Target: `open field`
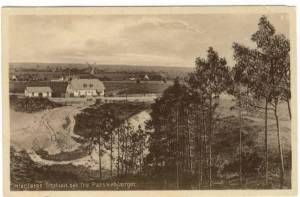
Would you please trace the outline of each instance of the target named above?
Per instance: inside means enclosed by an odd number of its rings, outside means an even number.
[[[165,83],[160,81],[142,81],[141,83],[137,83],[134,81],[105,81],[104,84],[106,88],[106,92],[108,95],[111,94],[125,95],[128,94],[161,94],[166,88],[170,86],[173,82],[169,81]]]

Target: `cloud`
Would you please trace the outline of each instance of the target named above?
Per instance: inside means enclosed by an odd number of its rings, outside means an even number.
[[[145,29],[145,26],[154,27],[159,27],[169,29],[183,29],[199,33],[203,33],[206,31],[201,30],[194,26],[186,22],[181,20],[177,20],[163,19],[155,17],[144,17],[138,21],[133,25],[131,26],[136,27],[144,27]]]
[[[260,15],[218,15],[214,14],[210,15],[188,15],[89,15],[85,16],[77,15],[43,16],[15,16],[10,19],[10,60],[14,61],[73,62],[78,62],[95,61],[98,63],[112,63],[158,65],[184,65],[193,66],[195,57],[200,56],[205,57],[208,46],[212,46],[217,49],[220,55],[224,56],[229,60],[232,55],[232,51],[231,46],[233,41],[242,42],[247,45],[251,44],[250,37],[253,32],[257,30],[257,22]],[[288,20],[280,15],[271,15],[271,21],[279,32],[285,33],[288,28]]]
[[[95,33],[90,34],[91,28],[87,30],[86,36],[76,42],[76,46],[72,45],[66,45],[66,47],[61,47],[48,54],[54,58],[57,57],[61,58],[74,56],[74,59],[82,58],[95,57],[99,56],[99,60],[104,56],[113,56],[114,58],[118,55],[123,54],[122,58],[126,56],[126,60],[129,57],[135,58],[139,57],[144,56],[145,64],[151,56],[152,60],[157,60],[154,64],[163,64],[162,62],[158,62],[159,60],[176,59],[181,56],[189,55],[189,49],[193,48],[197,42],[191,38],[195,37],[195,34],[199,35],[204,32],[192,26],[185,22],[178,20],[165,20],[153,17],[143,17],[136,21],[131,21],[124,24],[116,25],[112,24],[109,29],[101,30],[105,38],[103,36],[96,36]],[[72,30],[76,29],[79,27],[73,27]],[[115,32],[113,34],[109,33],[113,31]],[[131,55],[135,53],[135,57]],[[186,38],[183,41],[182,38]]]

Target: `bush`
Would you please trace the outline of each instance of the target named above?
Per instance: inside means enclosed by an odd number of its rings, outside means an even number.
[[[253,151],[249,151],[251,152],[243,152],[242,161],[242,172],[244,176],[255,176],[260,173],[259,172],[263,170],[263,163],[264,159],[260,156],[259,156],[257,152]],[[224,166],[223,172],[228,173],[236,173],[239,168],[239,162],[238,157],[237,159],[227,163]]]
[[[10,97],[10,107],[16,111],[23,112],[31,113],[34,112],[41,111],[46,109],[50,109],[63,106],[62,104],[56,103],[51,101],[46,98],[24,98]]]

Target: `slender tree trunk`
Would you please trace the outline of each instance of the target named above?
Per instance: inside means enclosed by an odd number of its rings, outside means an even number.
[[[125,175],[127,175],[128,169],[128,164],[127,160],[128,158],[128,141],[127,143],[128,139],[126,135],[125,140]]]
[[[99,154],[99,177],[101,181],[102,178],[102,171],[101,156],[101,138],[99,135],[99,152],[98,150]]]
[[[278,144],[278,148],[280,160],[280,186],[281,190],[283,188],[284,180],[284,168],[283,153],[281,143],[280,133],[279,120],[277,112],[277,107],[278,101],[275,101],[275,108],[274,113],[276,121],[277,132]]]
[[[240,181],[239,179],[240,183],[240,188],[242,185],[242,113],[241,102],[241,98],[239,95],[239,167]]]
[[[198,183],[198,188],[199,190],[201,186],[200,183],[200,160],[201,156],[200,151],[200,134],[199,119],[199,110],[197,107],[195,112],[196,114],[195,123],[196,121],[196,130],[198,131],[196,137],[196,147],[198,148],[199,152],[199,154],[197,154],[197,167]]]
[[[112,178],[113,174],[113,133],[111,133],[110,146],[110,153],[111,151],[110,160],[111,160],[110,165],[110,175]]]
[[[167,141],[167,151],[166,155],[172,155],[173,151],[174,152],[173,148],[174,148],[172,145],[172,138],[170,136],[172,134],[168,133],[166,135],[168,136],[167,139],[168,143]],[[173,162],[167,159],[166,161],[165,172],[166,175],[165,178],[168,185],[169,179],[169,170],[168,172],[169,166],[172,166]],[[167,125],[167,122],[169,122],[165,119],[164,118],[163,125]],[[144,145],[145,147],[145,144]]]
[[[198,183],[198,188],[201,189],[202,181],[202,129],[204,128],[203,123],[204,123],[203,118],[202,116],[201,122],[202,128],[200,128],[199,119],[200,118],[199,113],[201,112],[197,111],[197,126],[199,130],[198,137],[199,156],[198,163],[198,171],[199,175],[198,173],[199,178]],[[198,108],[197,110],[199,110]]]
[[[188,158],[189,170],[188,168],[189,172],[187,173],[192,174],[192,169],[193,165],[192,167],[191,151],[191,143],[190,145],[191,138],[189,125],[190,121],[189,116],[189,110],[187,110],[187,124],[188,140],[188,145],[187,143],[188,147]]]
[[[120,137],[119,139],[120,135],[119,134],[120,132],[118,127],[117,132],[117,136],[118,140],[117,145],[117,156],[118,154],[117,159],[117,177],[119,177],[120,163]]]
[[[143,148],[142,143],[144,142],[140,142],[140,174],[142,174],[142,170],[143,158]]]
[[[123,138],[123,142],[122,157],[122,164],[121,162],[122,166],[122,175],[124,175],[125,171],[125,138]]]
[[[123,135],[121,139],[122,139],[121,152],[121,177],[124,173],[124,158],[125,146],[124,133],[121,135]]]
[[[205,117],[204,106],[202,110],[201,124],[202,126],[200,136],[200,153],[201,157],[200,164],[201,175],[200,180],[202,186],[203,182],[203,178],[205,174],[205,172],[203,172],[204,167],[203,166],[203,160],[205,161],[206,158],[205,153],[206,149],[205,151],[206,144],[205,141],[205,137],[203,141],[203,135],[206,136],[206,132]],[[205,162],[204,163],[205,165]]]
[[[179,189],[179,157],[178,159],[179,151],[179,129],[178,126],[179,128],[178,120],[179,122],[178,118],[179,114],[178,116],[179,111],[178,113],[178,108],[177,106],[176,117],[176,188]]]
[[[183,140],[181,142],[179,145],[180,149],[179,153],[180,151],[180,157],[179,161],[181,161],[179,167],[180,170],[181,168],[181,174],[184,175],[187,170],[188,162],[187,158],[184,156],[187,156],[187,139],[185,135],[185,130],[183,130],[185,129],[181,130],[181,135],[178,137]],[[183,124],[182,126],[184,126]]]
[[[130,159],[132,167],[131,166],[130,172],[133,173],[135,172],[135,144],[133,143],[132,145],[131,143],[132,149],[131,159]]]
[[[268,101],[266,98],[265,103],[265,119],[264,117],[265,121],[265,183],[268,187]]]
[[[203,178],[206,179],[207,179],[208,166],[207,151],[208,153],[207,148],[207,138],[208,140],[207,135],[208,137],[207,130],[207,126],[205,122],[206,121],[205,116],[205,114],[204,109],[202,113],[203,119],[203,128],[204,126],[203,131],[203,136],[201,136],[202,142],[202,149],[203,149],[202,153],[202,157],[203,157],[201,161],[202,165],[202,184],[203,182]]]
[[[211,143],[209,146],[209,188],[212,188],[212,154]]]
[[[212,95],[210,95],[209,106],[209,188],[212,188]]]
[[[291,112],[290,103],[289,99],[286,100],[288,107],[289,115],[291,121],[291,115],[292,117]]]

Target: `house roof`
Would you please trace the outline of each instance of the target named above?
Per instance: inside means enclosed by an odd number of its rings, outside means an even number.
[[[35,87],[26,87],[26,89],[25,90],[29,92],[41,92],[39,93],[44,92],[52,92],[52,89],[50,87],[46,86],[39,86]]]
[[[96,90],[103,91],[105,88],[103,83],[98,79],[73,79],[70,81],[70,85],[71,85],[73,89],[82,90]]]

